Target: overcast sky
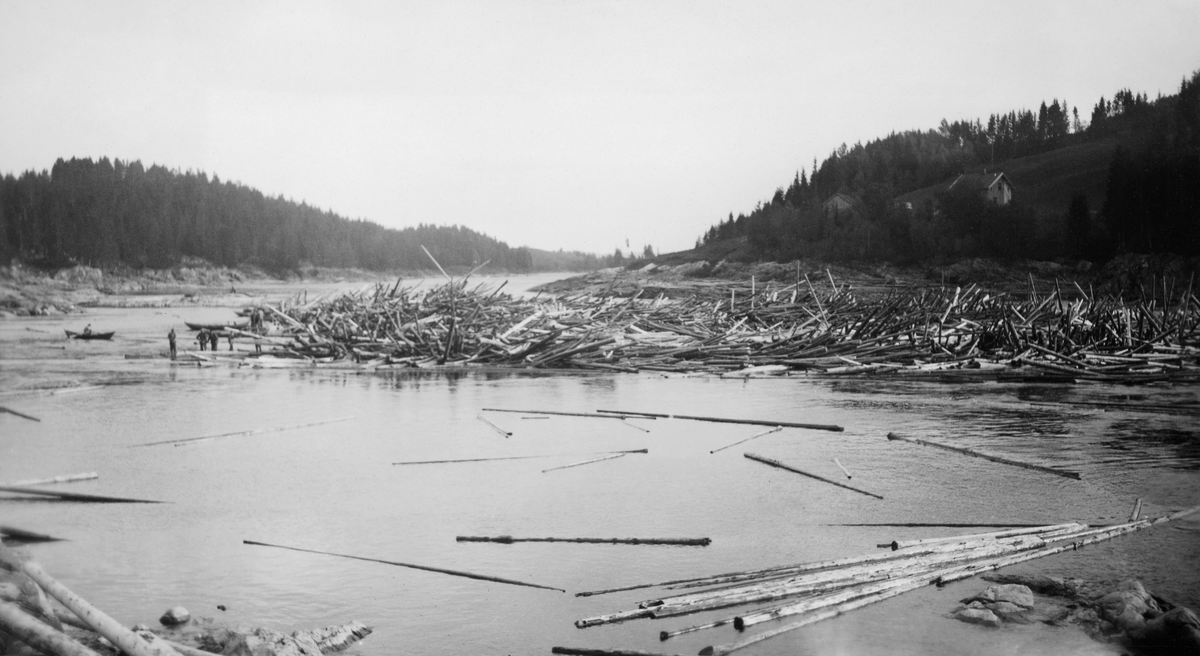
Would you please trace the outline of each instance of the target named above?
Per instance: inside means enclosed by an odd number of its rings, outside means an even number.
[[[461,224],[515,245],[609,253],[616,247],[653,245],[660,252],[689,248],[703,231],[729,213],[745,212],[841,144],[874,139],[899,130],[935,128],[941,119],[976,118],[1064,98],[1086,118],[1097,99],[1124,87],[1155,95],[1175,93],[1182,78],[1200,67],[1200,1],[1118,2],[708,2],[682,1],[408,2],[56,2],[0,0],[0,174],[50,168],[57,157],[108,157],[205,172],[340,213],[396,227],[425,223]]]

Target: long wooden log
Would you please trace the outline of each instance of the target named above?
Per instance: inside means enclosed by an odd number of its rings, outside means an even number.
[[[743,457],[771,466],[787,470],[796,473],[839,487],[882,500],[883,496],[828,479],[785,464],[777,460],[751,453],[745,453]]]
[[[351,420],[354,416],[349,416],[292,426],[256,429],[188,438],[167,440],[130,445],[131,447],[142,447],[162,445],[178,445],[229,437],[254,435],[273,432],[292,430]]]
[[[17,604],[0,600],[0,628],[42,653],[58,656],[99,656],[95,652],[23,611]]]
[[[505,544],[512,544],[518,542],[556,542],[602,544],[659,545],[692,546],[708,546],[711,542],[711,538],[571,538],[515,538],[511,536],[456,536],[456,542],[487,542]]]
[[[575,656],[673,656],[658,653],[639,650],[617,649],[601,649],[555,646],[551,648],[553,654],[559,654]]]
[[[42,542],[61,541],[62,539],[9,526],[0,525],[0,536],[10,538],[14,540],[26,542]]]
[[[848,471],[840,462],[838,458],[834,458],[833,460],[835,464],[839,467],[847,478],[848,479],[852,479],[852,475]]]
[[[970,456],[977,457],[991,461],[1036,471],[1040,471],[1077,480],[1081,480],[1081,475],[1077,472],[1061,470],[1014,460],[1007,458],[985,454],[970,449],[943,444],[920,439],[901,436],[893,432],[887,433],[887,439],[893,441],[903,441],[925,446],[935,447]]]
[[[710,422],[768,426],[773,427],[782,427],[799,428],[840,432],[844,431],[843,427],[835,425],[829,425],[774,421],[696,416],[638,412],[632,412],[598,409],[598,413],[636,417],[676,419],[681,419]]]
[[[32,486],[75,482],[87,480],[93,480],[99,478],[98,472],[84,473],[37,479],[29,479],[15,482],[3,483],[3,485],[18,487],[21,486]]]
[[[37,422],[41,422],[40,419],[11,409],[0,405],[0,412],[8,413],[29,420]]]
[[[45,572],[38,563],[32,560],[22,559],[6,547],[0,546],[0,559],[6,566],[23,573],[35,582],[48,594],[60,602],[93,630],[111,642],[129,656],[178,656],[174,651],[162,646],[149,644],[131,631],[96,608]]]
[[[393,462],[392,465],[411,465],[434,464],[463,463],[507,460],[526,459],[533,459],[555,457],[561,457],[569,455],[592,455],[590,454],[545,454],[541,455],[515,456],[484,458],[440,460],[418,461],[411,461]],[[596,452],[596,455],[613,453],[626,454],[648,453],[648,449],[639,449],[637,450],[609,451],[605,452]]]
[[[477,419],[478,419],[486,424],[498,433],[507,438],[513,434],[511,432],[505,431],[481,416],[477,415]]]
[[[869,604],[933,583],[944,585],[950,582],[972,577],[980,573],[1096,543],[1151,526],[1200,512],[1200,505],[1167,516],[1111,527],[1082,539],[1073,540],[1068,537],[1063,543],[979,563],[958,566],[918,576],[851,591],[833,599],[835,605],[797,621],[733,644],[706,647],[699,653],[706,656],[725,655],[782,634]],[[828,603],[827,599],[820,601],[805,600],[789,607],[773,609],[762,615],[743,615],[742,622],[734,624],[743,629],[753,624],[794,614],[809,613]]]
[[[58,498],[63,500],[74,501],[104,503],[165,503],[160,501],[114,497],[78,493],[58,492],[47,490],[42,490],[24,486],[0,486],[0,491]]]
[[[315,550],[289,546],[266,543],[248,540],[243,540],[243,544],[270,547],[302,552],[378,563],[456,576],[473,579],[507,584],[512,585],[566,592],[565,590],[558,588],[497,577],[456,570],[447,569],[415,564]]]
[[[623,415],[602,414],[590,413],[583,413],[552,411],[536,410],[521,410],[490,408],[483,408],[482,411],[530,414],[534,414],[581,417],[595,418],[616,419],[621,420],[629,417]]]
[[[1139,519],[1142,508],[1142,498],[1137,498],[1135,502],[1134,506],[1129,517],[1129,521],[1135,521]]]
[[[744,439],[710,451],[710,455],[715,453],[743,443],[757,438],[783,430],[781,426],[776,426],[776,427],[766,431],[761,432]]]
[[[948,536],[899,541],[898,539],[888,543],[877,544],[877,548],[889,548],[894,551],[900,549],[929,544],[972,539],[1000,539],[1022,535],[1033,534],[1043,535],[1063,530],[1085,529],[1088,525],[1075,522],[1053,525],[1049,525],[1027,528],[1012,529],[1000,531],[954,536]]]
[[[568,468],[570,468],[613,459],[622,457],[628,454],[622,453],[618,453],[578,462],[542,470],[542,473]]]

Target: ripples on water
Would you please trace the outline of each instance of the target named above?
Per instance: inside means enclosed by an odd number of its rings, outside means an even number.
[[[44,422],[0,415],[0,480],[96,470],[100,480],[72,485],[71,490],[169,501],[160,505],[87,505],[0,498],[3,522],[70,539],[30,548],[48,570],[125,623],[147,621],[177,602],[197,613],[289,630],[361,619],[377,629],[358,654],[545,653],[555,644],[694,653],[704,645],[737,639],[732,629],[716,629],[658,644],[657,633],[725,616],[729,612],[577,630],[573,620],[629,607],[655,590],[583,598],[318,555],[242,545],[246,539],[478,572],[576,591],[871,552],[877,542],[952,533],[949,529],[833,526],[852,522],[1121,522],[1138,496],[1152,515],[1200,503],[1199,450],[1193,417],[1065,405],[1062,401],[1196,402],[1191,389],[975,383],[956,385],[886,381],[730,380],[644,375],[378,374],[170,367],[162,361],[8,362],[0,375],[8,382],[69,378],[126,383],[74,394],[14,396],[4,401]],[[1109,653],[1106,648],[1065,630],[1038,625],[989,632],[945,618],[957,601],[985,585],[972,579],[941,590],[922,590],[762,644],[749,653]],[[1200,606],[1198,522],[1156,528],[1012,570],[1100,578],[1133,577],[1194,607]],[[608,420],[481,412],[484,407],[581,412],[609,409],[840,424],[845,433],[785,429],[713,455],[709,451],[763,431],[762,427],[665,420]],[[714,538],[708,548],[556,544],[466,544],[453,539],[463,535]],[[890,431],[1080,471],[1085,478],[1074,481],[885,439]],[[836,479],[835,457],[855,475],[852,484],[885,496],[878,501],[747,460],[748,450]],[[131,448],[144,442],[303,424],[348,415],[355,419],[321,426],[172,446]],[[402,460],[496,457],[556,453],[552,458],[440,465],[392,466]],[[589,452],[640,448],[650,452],[543,474],[542,469],[587,458]],[[505,439],[476,417],[481,415],[514,435]],[[129,339],[156,340],[158,325]]]

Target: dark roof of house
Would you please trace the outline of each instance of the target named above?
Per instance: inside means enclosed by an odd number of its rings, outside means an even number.
[[[1002,171],[998,173],[970,174],[962,174],[951,183],[947,190],[948,191],[953,189],[957,186],[983,191],[989,189],[1001,179],[1004,179],[1011,188],[1012,186],[1011,182]]]
[[[838,192],[829,197],[822,205],[827,205],[834,201],[840,197],[843,201],[852,206],[857,206],[858,202],[856,199],[846,194]]]

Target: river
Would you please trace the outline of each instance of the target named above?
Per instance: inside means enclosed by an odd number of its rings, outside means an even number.
[[[1200,503],[1200,445],[1193,417],[1136,411],[1136,404],[1196,404],[1194,387],[973,383],[957,385],[807,378],[737,380],[654,374],[453,373],[279,370],[187,365],[152,356],[165,350],[165,334],[172,325],[187,339],[182,322],[231,319],[229,307],[95,308],[85,317],[34,317],[0,322],[0,404],[41,419],[41,423],[0,412],[0,482],[96,470],[100,479],[66,485],[62,490],[164,501],[160,504],[83,504],[0,496],[0,523],[67,538],[27,548],[51,574],[122,622],[152,622],[167,606],[184,605],[195,615],[287,631],[361,620],[376,630],[350,654],[547,654],[553,644],[688,653],[739,637],[729,626],[658,642],[658,633],[732,614],[728,611],[578,630],[573,620],[630,608],[654,590],[577,598],[578,591],[868,553],[880,542],[982,530],[835,526],[852,523],[1124,521],[1137,497],[1152,516]],[[972,579],[918,591],[759,644],[745,653],[930,654],[1121,653],[1072,629],[1039,624],[988,630],[948,618],[958,601],[987,585]],[[1004,570],[1101,579],[1134,578],[1192,608],[1200,608],[1200,521],[1192,518]],[[709,452],[764,431],[761,427],[675,420],[621,420],[490,412],[483,408],[585,412],[607,409],[841,425],[845,432],[786,429],[716,453]],[[710,537],[710,547],[455,542],[457,535],[510,535],[520,537]],[[1080,481],[886,439],[891,431],[1082,472]],[[472,572],[566,589],[567,594],[342,558],[243,544],[243,539]],[[845,481],[834,457],[854,476],[850,484],[884,496],[875,499],[751,461],[742,454],[753,452]],[[61,330],[117,330],[111,343],[64,342]],[[398,465],[396,461],[528,456],[548,457],[456,464]],[[591,465],[543,472],[606,451],[649,449]],[[145,443],[257,430],[253,433],[173,445]],[[1103,410],[1064,404],[1073,401],[1116,401],[1130,406]],[[544,278],[513,277],[507,289],[521,291]],[[45,387],[80,386],[52,394]],[[263,430],[335,421],[291,430]]]

